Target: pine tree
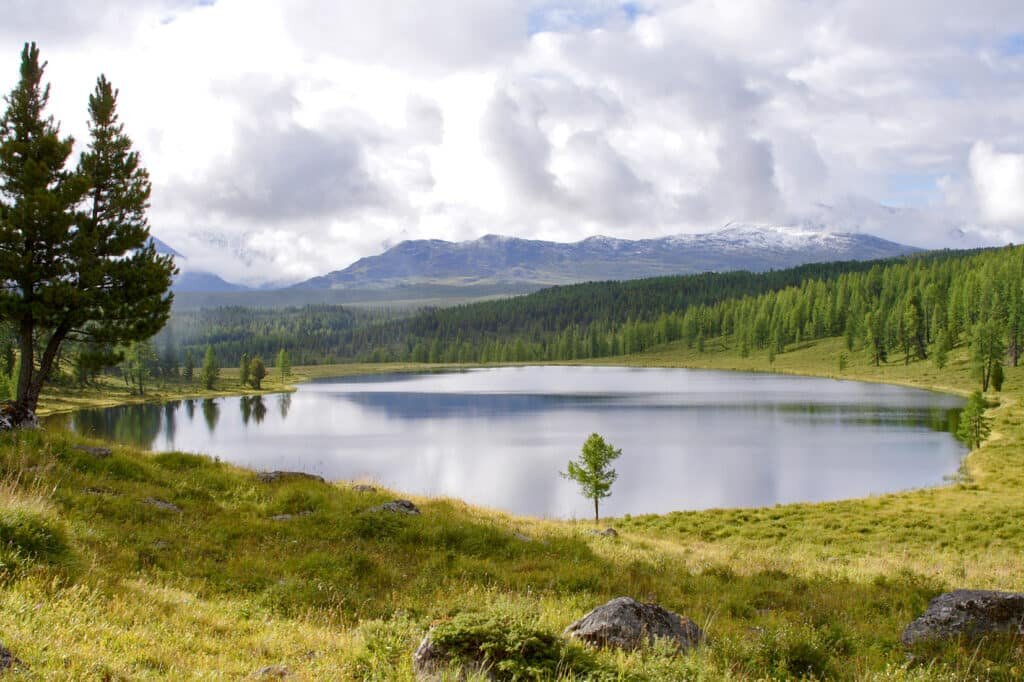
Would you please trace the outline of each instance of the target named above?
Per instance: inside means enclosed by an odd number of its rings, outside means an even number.
[[[73,147],[73,138],[60,136],[58,123],[43,113],[49,98],[49,87],[41,84],[46,64],[41,62],[35,43],[25,45],[21,55],[20,81],[6,98],[7,108],[0,121],[0,281],[16,285],[0,290],[0,318],[11,320],[17,330],[20,364],[15,408],[24,416],[34,411],[44,382],[48,378],[65,339],[85,339],[114,343],[147,339],[165,325],[172,300],[168,292],[174,268],[171,257],[158,255],[150,242],[146,214],[151,184],[116,115],[116,93],[102,76],[89,100],[90,142],[75,172],[64,169]]]

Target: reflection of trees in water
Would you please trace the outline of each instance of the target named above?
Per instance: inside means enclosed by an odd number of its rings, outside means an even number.
[[[215,431],[219,418],[219,407],[214,399],[207,398],[202,401],[201,409],[209,432],[212,433]]]
[[[142,404],[95,410],[85,410],[74,413],[72,420],[73,429],[77,432],[110,438],[145,449],[150,449],[160,432],[164,407],[159,405]]]
[[[194,418],[195,410],[195,401],[192,399],[188,399],[184,401],[186,415],[191,422]]]
[[[292,398],[290,393],[283,393],[278,396],[278,409],[282,420],[286,420],[291,406],[291,402]]]
[[[173,446],[176,430],[176,416],[181,405],[180,401],[172,401],[164,405],[163,416],[164,436],[169,448],[173,448]]]
[[[262,396],[254,396],[251,398],[252,410],[252,415],[256,424],[262,423],[266,416],[267,412],[267,408]]]
[[[256,424],[261,424],[267,413],[267,409],[262,396],[242,396],[239,400],[241,414],[243,425],[248,425],[251,418]]]

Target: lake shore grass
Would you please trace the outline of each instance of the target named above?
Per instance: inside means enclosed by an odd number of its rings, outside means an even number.
[[[706,626],[712,643],[685,657],[657,647],[629,654],[599,652],[577,676],[611,679],[1018,679],[1024,671],[1020,648],[952,646],[910,661],[898,641],[900,630],[941,591],[962,587],[1020,589],[1024,572],[1019,559],[1024,547],[1024,417],[1020,369],[1009,368],[1003,394],[991,394],[993,435],[964,461],[962,476],[942,487],[840,502],[677,513],[616,519],[619,538],[593,537],[590,524],[516,517],[449,499],[412,498],[424,513],[411,518],[365,511],[398,495],[390,491],[360,492],[347,481],[328,484],[299,480],[261,484],[253,473],[206,457],[179,453],[153,455],[122,447],[101,459],[75,448],[89,442],[65,433],[25,432],[0,435],[0,607],[7,616],[0,639],[27,666],[26,673],[44,679],[188,679],[250,676],[264,666],[284,665],[295,679],[412,679],[411,652],[430,625],[464,611],[498,615],[555,634],[592,607],[621,594],[653,600]],[[770,365],[764,355],[743,358],[724,342],[708,342],[704,353],[676,345],[603,364],[770,371],[902,384],[965,394],[973,388],[964,350],[957,349],[942,372],[928,362],[873,367],[862,353],[845,352],[840,339],[830,339],[779,354]],[[437,366],[348,365],[296,371],[293,380],[366,371],[414,371]],[[837,370],[840,352],[848,353],[846,369]]]

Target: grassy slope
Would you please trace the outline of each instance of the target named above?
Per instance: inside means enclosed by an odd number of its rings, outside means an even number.
[[[674,514],[618,520],[620,539],[587,536],[586,526],[509,517],[448,500],[419,500],[424,516],[405,519],[359,512],[392,496],[309,482],[262,484],[250,473],[203,457],[174,454],[153,456],[119,447],[110,459],[97,460],[72,448],[79,441],[66,435],[22,434],[1,436],[0,532],[13,539],[0,554],[6,573],[0,595],[0,639],[40,677],[175,678],[248,675],[263,665],[284,664],[300,678],[399,679],[411,677],[409,654],[431,622],[463,610],[509,613],[555,633],[594,605],[621,594],[653,599],[706,625],[715,642],[693,657],[677,658],[658,651],[598,657],[603,670],[626,679],[786,677],[808,672],[835,678],[961,678],[968,674],[1011,679],[1021,673],[1019,654],[1000,652],[994,665],[972,650],[951,648],[941,663],[909,665],[897,641],[899,631],[937,592],[954,587],[1020,588],[1022,524],[1021,370],[1011,369],[1000,406],[993,410],[994,435],[966,461],[970,478],[948,487],[837,503]],[[972,387],[962,355],[939,375],[927,362],[874,369],[857,353],[842,376],[968,391]],[[766,358],[743,359],[725,348],[702,354],[671,348],[629,359],[630,364],[768,370]],[[840,342],[828,341],[777,356],[773,370],[830,375]],[[164,511],[145,502],[148,497],[175,503],[183,512]],[[279,522],[271,516],[304,511],[313,513]],[[515,530],[534,538],[523,543]]]

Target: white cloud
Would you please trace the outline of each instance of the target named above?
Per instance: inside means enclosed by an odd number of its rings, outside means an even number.
[[[970,169],[978,202],[983,216],[986,220],[997,224],[1014,223],[1024,223],[1024,154],[998,152],[989,142],[978,142],[972,148],[970,154]]]
[[[13,85],[22,41],[39,40],[53,87],[51,111],[81,142],[86,138],[85,103],[97,75],[104,72],[121,90],[121,115],[155,181],[151,218],[155,233],[199,264],[241,281],[294,280],[335,269],[405,238],[467,239],[490,232],[575,240],[598,232],[630,237],[709,229],[731,220],[784,220],[849,195],[906,203],[916,212],[887,213],[862,200],[844,202],[836,224],[871,227],[884,237],[930,245],[959,245],[949,215],[994,239],[1024,240],[1022,155],[1024,116],[1024,59],[1018,47],[1024,30],[1024,4],[1015,0],[868,2],[857,0],[647,0],[627,6],[615,0],[437,0],[431,3],[282,0],[142,0],[128,4],[78,0],[0,0],[0,89]]]

